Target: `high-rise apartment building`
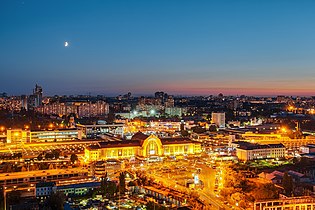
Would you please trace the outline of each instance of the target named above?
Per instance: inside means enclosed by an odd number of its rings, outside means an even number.
[[[55,102],[47,104],[44,104],[36,109],[37,111],[42,113],[45,114],[66,115],[73,114],[77,115],[79,117],[89,117],[100,116],[105,115],[109,113],[109,104],[104,101],[88,102],[84,102],[78,101],[76,102],[67,102],[63,103],[59,102]]]
[[[35,89],[33,91],[34,99],[35,99],[34,103],[34,107],[37,107],[41,105],[42,104],[42,100],[43,92],[42,87],[36,84]]]
[[[212,118],[211,119],[212,123],[216,124],[219,128],[225,128],[225,114],[224,112],[220,113],[213,112],[212,114]]]

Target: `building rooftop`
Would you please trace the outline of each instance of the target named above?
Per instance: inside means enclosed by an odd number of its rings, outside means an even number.
[[[72,174],[76,173],[80,174],[87,173],[88,171],[87,169],[75,168],[71,169],[58,169],[46,170],[28,171],[22,172],[4,173],[0,173],[0,181],[4,180],[19,179],[23,179],[29,177],[35,177],[50,176],[66,174]]]
[[[300,178],[305,177],[305,175],[296,171],[290,170],[289,169],[288,174],[294,177],[299,177]]]
[[[128,146],[132,147],[137,146],[141,146],[140,143],[140,141],[125,140],[123,141],[107,142],[100,142],[99,144],[101,149],[102,148],[106,148],[123,147],[128,147]]]
[[[149,136],[139,131],[140,132],[138,132],[132,136],[131,140],[144,140],[148,138]]]
[[[38,182],[40,183],[36,183],[36,188],[49,187],[53,187],[57,184],[54,182]]]
[[[238,142],[234,142],[234,143],[239,145],[238,149],[251,150],[261,149],[276,148],[285,148],[285,146],[284,145],[280,143],[281,144],[256,144],[248,142],[240,141]]]
[[[193,141],[188,138],[162,138],[161,141],[163,145],[172,144],[181,144],[194,143]]]
[[[62,189],[77,188],[93,188],[100,187],[101,185],[101,183],[99,182],[87,182],[85,183],[78,183],[74,184],[62,185],[57,187],[58,190]]]
[[[303,147],[314,148],[315,148],[315,144],[309,144],[307,145]]]
[[[113,141],[105,142],[100,142],[96,145],[91,145],[87,147],[90,150],[96,150],[102,148],[108,148],[127,147],[137,147],[137,146],[141,147],[145,139],[146,139],[150,136],[144,134],[141,132],[137,132],[131,139],[132,140]],[[194,141],[193,141],[188,138],[162,138],[161,141],[162,145],[179,144],[183,144],[194,143]]]

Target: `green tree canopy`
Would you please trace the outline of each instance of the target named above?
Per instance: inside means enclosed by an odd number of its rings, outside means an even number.
[[[123,172],[121,172],[119,176],[119,193],[121,194],[125,194],[126,188],[125,177],[125,173]]]
[[[293,192],[293,180],[291,176],[289,176],[287,172],[285,172],[282,180],[282,185],[285,191],[285,193],[287,196],[291,196]]]
[[[259,186],[253,191],[253,195],[256,201],[257,200],[275,199],[279,197],[279,193],[278,190],[275,185],[271,183],[267,183]]]
[[[73,153],[72,155],[71,153],[70,160],[72,163],[73,163],[78,160],[78,156],[77,155]]]
[[[63,193],[61,192],[57,192],[52,194],[46,199],[44,206],[45,206],[45,209],[54,210],[63,210],[64,208],[65,197]]]

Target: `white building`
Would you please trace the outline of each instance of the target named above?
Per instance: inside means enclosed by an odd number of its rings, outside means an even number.
[[[187,109],[186,108],[176,107],[166,107],[165,110],[165,114],[172,116],[177,116],[181,117],[182,115],[187,113]]]
[[[281,158],[285,157],[285,152],[286,150],[284,145],[282,144],[268,144],[266,145],[254,144],[247,142],[233,142],[234,145],[237,144],[239,145],[236,148],[236,154],[239,160],[246,161],[261,159],[276,158]]]
[[[301,146],[300,148],[300,152],[304,154],[306,154],[315,153],[315,145],[313,144],[309,144],[305,146]]]
[[[271,210],[275,209],[279,210],[296,209],[314,210],[315,208],[315,198],[310,196],[296,197],[285,197],[283,196],[278,199],[260,201],[256,201],[254,204],[254,210]]]
[[[212,123],[216,124],[219,128],[225,128],[225,115],[224,111],[223,113],[217,113],[213,112],[212,115],[211,119]]]

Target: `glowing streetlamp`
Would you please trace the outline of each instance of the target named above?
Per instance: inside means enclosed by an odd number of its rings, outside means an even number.
[[[284,134],[285,133],[287,132],[287,129],[283,127],[281,130]]]
[[[288,107],[288,111],[293,111],[295,107],[291,105],[289,106]]]

